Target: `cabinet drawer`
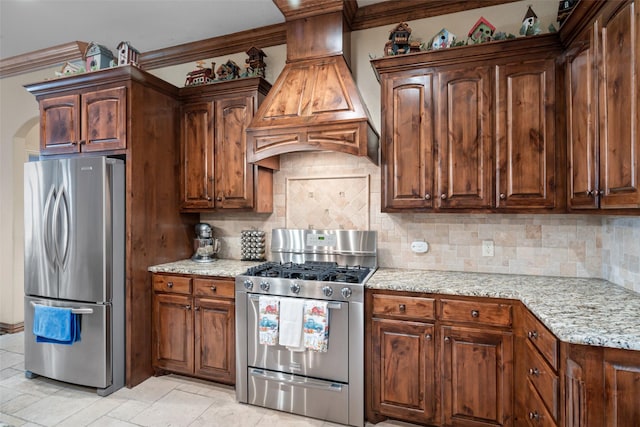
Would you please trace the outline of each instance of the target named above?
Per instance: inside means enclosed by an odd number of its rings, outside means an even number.
[[[511,326],[512,322],[512,305],[492,302],[469,301],[441,299],[440,312],[441,319],[446,321],[467,322],[496,326]]]
[[[557,426],[553,418],[543,403],[530,381],[527,381],[525,394],[526,396],[522,416],[531,427],[557,427]]]
[[[556,370],[558,369],[558,350],[559,344],[557,339],[528,309],[524,308],[523,321],[524,331],[527,338],[542,354],[551,366]]]
[[[418,320],[431,320],[435,319],[435,300],[431,298],[413,297],[385,295],[379,294],[373,294],[373,315],[406,318],[410,318]]]
[[[191,294],[191,287],[192,279],[188,277],[177,276],[159,275],[153,275],[153,287],[154,291],[159,291],[183,294]]]
[[[194,290],[194,296],[196,296],[234,298],[235,292],[235,282],[231,280],[228,281],[222,280],[211,279],[193,278]]]
[[[557,420],[559,407],[558,391],[559,389],[559,381],[558,377],[549,365],[530,342],[526,342],[526,351],[524,351],[522,369],[525,370],[526,376],[536,389],[544,403],[553,417]]]

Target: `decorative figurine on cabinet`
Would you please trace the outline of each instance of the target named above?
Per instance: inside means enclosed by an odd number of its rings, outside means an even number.
[[[557,20],[560,26],[564,22],[571,12],[577,3],[578,0],[560,0],[558,9]]]
[[[468,39],[467,44],[475,44],[487,42],[493,40],[493,36],[496,28],[483,17],[481,17],[471,29],[468,34]]]
[[[216,72],[218,80],[230,80],[234,79],[239,78],[240,70],[239,66],[232,60],[228,60],[225,64],[221,64],[218,68]]]
[[[242,76],[243,77],[265,77],[266,64],[264,61],[264,59],[267,55],[260,49],[256,47],[252,47],[245,53],[250,57],[245,60],[246,65],[246,69]]]
[[[432,39],[430,45],[430,49],[435,50],[447,48],[451,47],[454,43],[456,38],[455,34],[451,33],[448,29],[442,28]]]
[[[385,45],[384,52],[384,56],[389,56],[408,53],[411,52],[409,38],[411,34],[411,29],[406,22],[402,22],[395,27],[390,31],[389,38]]]
[[[87,45],[84,57],[85,57],[86,71],[93,71],[108,68],[111,66],[114,59],[114,55],[109,49],[102,45],[96,43],[92,42]]]
[[[56,77],[62,77],[66,76],[86,72],[82,62],[73,61],[75,62],[65,62],[59,72],[55,72]]]
[[[212,61],[211,68],[204,68],[204,61],[197,61],[197,69],[188,73],[185,82],[185,86],[197,85],[211,83],[214,81],[214,74],[215,62]]]
[[[127,41],[123,41],[118,44],[117,48],[118,56],[118,66],[130,64],[135,66],[139,66],[139,58],[140,52],[136,49]]]
[[[537,16],[530,5],[527,10],[527,11],[523,19],[521,28],[520,29],[520,34],[527,36],[536,35],[541,33],[540,24]]]

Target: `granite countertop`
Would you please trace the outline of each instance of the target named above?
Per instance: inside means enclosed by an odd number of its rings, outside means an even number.
[[[571,343],[627,349],[640,350],[640,294],[600,279],[567,278],[557,277],[412,270],[379,268],[367,283],[367,288],[467,296],[474,296],[516,299],[522,301],[560,340]]]
[[[155,273],[166,273],[185,274],[224,277],[233,277],[244,274],[248,268],[259,264],[262,262],[250,261],[244,261],[225,259],[217,259],[208,263],[195,262],[189,259],[169,263],[151,266],[148,270]]]
[[[403,269],[379,268],[366,284],[366,288],[452,295],[501,298],[521,300],[560,340],[571,343],[627,349],[640,350],[640,294],[600,279],[569,278],[557,277],[438,271]],[[261,262],[217,259],[210,263],[201,263],[185,260],[149,267],[149,271],[154,272],[226,277],[233,277],[244,274],[249,267],[259,265]]]

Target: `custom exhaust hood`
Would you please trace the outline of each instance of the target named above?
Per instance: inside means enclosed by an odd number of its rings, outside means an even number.
[[[360,95],[345,58],[349,58],[350,42],[344,43],[349,34],[345,20],[345,7],[352,7],[357,2],[347,2],[340,0],[273,0],[285,17],[287,30],[287,62],[247,129],[248,161],[254,163],[285,153],[305,151],[330,150],[368,157],[376,165],[379,160],[379,136],[372,125],[369,113]]]

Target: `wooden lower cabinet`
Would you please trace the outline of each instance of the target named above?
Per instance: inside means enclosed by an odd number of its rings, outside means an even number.
[[[153,366],[157,372],[167,371],[204,378],[227,384],[235,384],[235,303],[233,297],[234,279],[215,279],[153,274],[154,291],[153,302]]]

